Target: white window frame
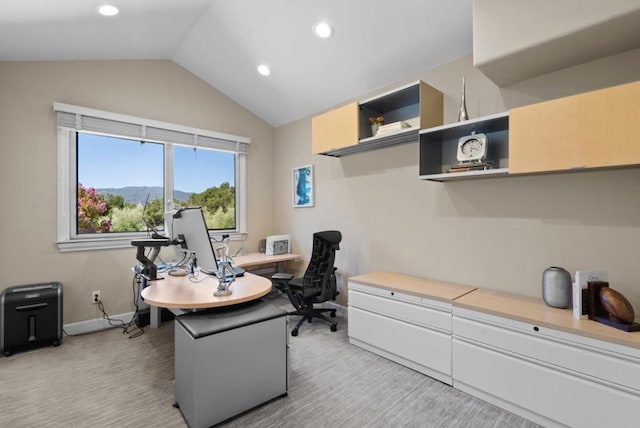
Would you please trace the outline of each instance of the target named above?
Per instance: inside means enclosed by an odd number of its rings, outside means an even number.
[[[167,180],[167,171],[173,171],[173,144],[192,146],[231,152],[235,154],[236,227],[235,231],[220,231],[210,232],[211,236],[217,239],[224,233],[228,233],[232,240],[244,240],[246,236],[247,205],[246,201],[247,189],[247,158],[249,138],[126,115],[55,102],[54,107],[57,117],[58,204],[57,244],[60,252],[124,248],[131,248],[131,240],[147,236],[148,232],[137,232],[112,234],[77,234],[76,176],[76,133],[83,132],[144,141],[161,143],[165,145],[164,167],[165,171],[164,195],[166,212],[173,209],[173,191],[172,180]]]

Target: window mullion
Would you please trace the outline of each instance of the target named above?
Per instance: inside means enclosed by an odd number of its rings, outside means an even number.
[[[165,157],[164,164],[164,185],[165,211],[170,211],[174,208],[173,204],[174,184],[174,171],[173,144],[169,143],[165,143],[164,148]]]

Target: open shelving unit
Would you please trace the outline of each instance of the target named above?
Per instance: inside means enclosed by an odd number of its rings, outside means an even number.
[[[445,181],[478,178],[485,178],[505,175],[509,173],[508,165],[509,161],[509,112],[496,114],[421,130],[419,134],[420,146],[420,158],[419,169],[420,179],[436,181]],[[488,141],[488,151],[486,160],[494,163],[495,168],[491,169],[449,173],[448,171],[451,166],[459,164],[456,158],[458,139],[472,134],[486,134]]]
[[[418,141],[420,129],[441,124],[443,113],[443,93],[420,80],[356,103],[334,110],[314,118],[315,124],[312,144],[314,153],[336,157]],[[387,134],[373,135],[369,118],[384,115],[384,123],[389,124],[402,121],[410,126],[399,131]]]

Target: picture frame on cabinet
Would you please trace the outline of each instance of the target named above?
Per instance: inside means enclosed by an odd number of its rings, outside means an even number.
[[[292,173],[292,186],[293,206],[294,208],[307,207],[314,207],[314,183],[313,165],[306,165],[299,167],[293,168]]]

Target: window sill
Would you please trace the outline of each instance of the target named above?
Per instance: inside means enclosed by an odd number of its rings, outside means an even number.
[[[61,241],[56,243],[60,252],[88,251],[95,250],[103,250],[129,248],[136,248],[131,245],[131,241],[143,237],[131,237],[103,238],[78,239]],[[230,232],[232,233],[228,233],[231,241],[245,241],[247,233]],[[218,240],[221,238],[222,233],[216,233],[212,235]]]

